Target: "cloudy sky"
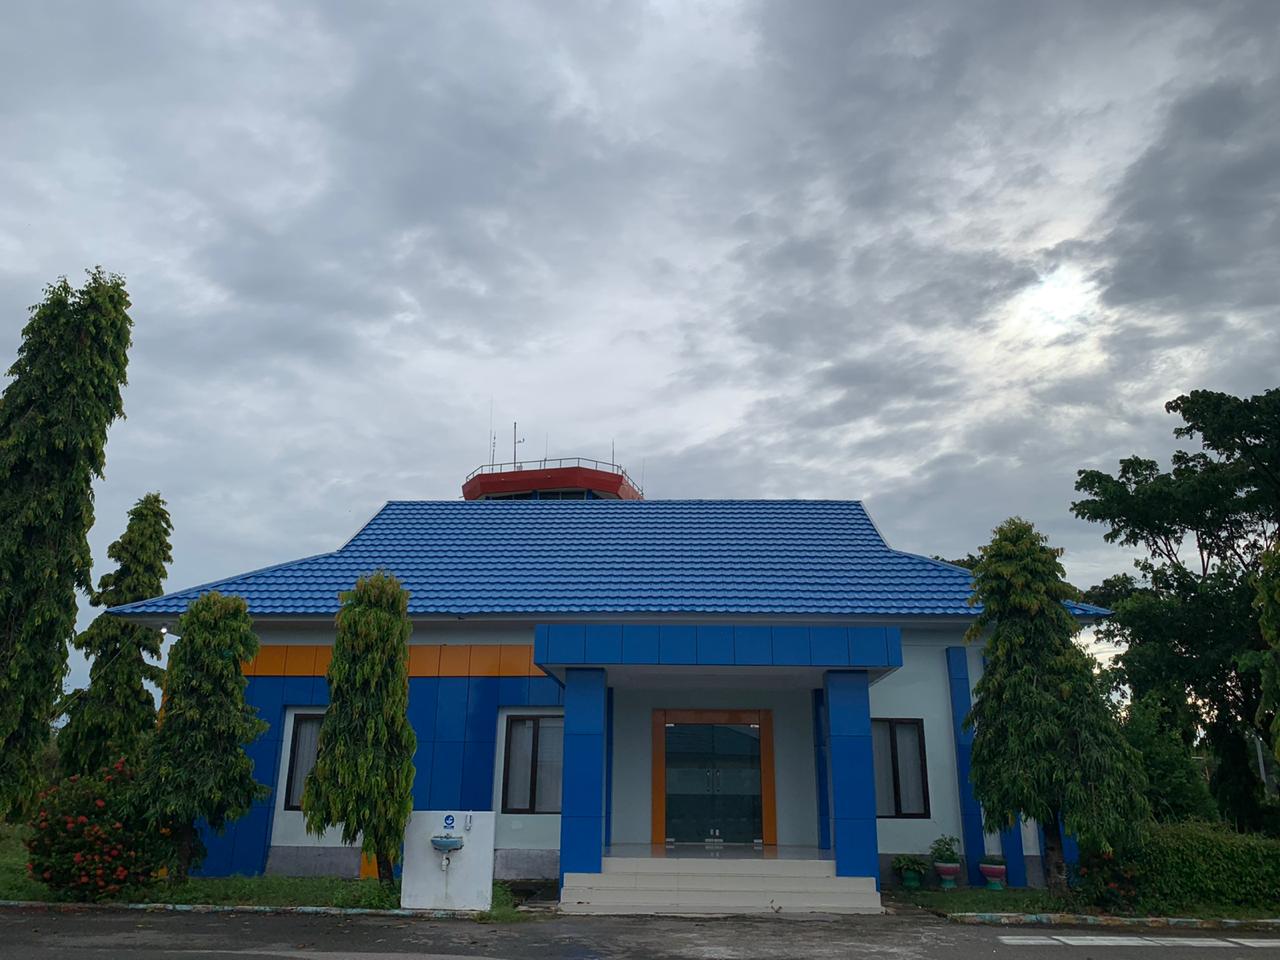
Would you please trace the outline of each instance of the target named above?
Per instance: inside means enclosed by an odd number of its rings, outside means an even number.
[[[894,547],[963,555],[1014,512],[1033,519],[1065,549],[1069,576],[1082,585],[1127,567],[1128,558],[1068,513],[1075,471],[1137,452],[1166,457],[1174,424],[1162,403],[1196,386],[1249,394],[1276,385],[1280,343],[1280,6],[1272,2],[1050,2],[444,3],[105,3],[23,0],[7,5],[0,52],[0,368],[11,363],[28,309],[48,280],[98,263],[129,278],[135,324],[124,421],[112,427],[92,542],[100,565],[138,495],[160,489],[175,517],[173,588],[336,547],[387,498],[456,498],[463,475],[487,458],[491,407],[504,460],[514,418],[526,440],[521,456],[616,454],[653,497],[862,497]]]

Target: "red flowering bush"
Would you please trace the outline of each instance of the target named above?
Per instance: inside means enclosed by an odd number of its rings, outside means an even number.
[[[122,760],[92,776],[73,776],[40,792],[30,826],[28,874],[46,885],[60,898],[82,901],[115,899],[127,888],[142,886],[152,881],[165,848],[134,810],[133,772]]]

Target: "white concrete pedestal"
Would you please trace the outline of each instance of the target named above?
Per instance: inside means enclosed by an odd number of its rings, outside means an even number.
[[[404,908],[482,911],[491,908],[494,867],[494,813],[489,811],[413,811],[406,831],[401,886],[401,903]],[[463,847],[448,855],[448,870],[442,869],[442,854],[432,847],[432,836],[447,836],[461,838]]]

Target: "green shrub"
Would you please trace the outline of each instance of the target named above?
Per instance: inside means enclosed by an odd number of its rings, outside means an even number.
[[[1080,893],[1097,906],[1109,911],[1169,914],[1212,905],[1265,907],[1280,902],[1280,842],[1260,835],[1236,833],[1223,825],[1192,821],[1166,824],[1149,823],[1133,845],[1117,853],[1085,856],[1080,867]]]
[[[46,885],[59,898],[83,901],[117,898],[125,889],[141,887],[154,879],[163,846],[134,810],[133,773],[123,760],[90,776],[73,776],[40,792],[26,845],[29,857],[27,869],[31,878]]]

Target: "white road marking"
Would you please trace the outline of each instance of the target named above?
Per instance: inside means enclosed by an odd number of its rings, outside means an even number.
[[[1231,947],[1236,945],[1226,941],[1213,938],[1171,937],[1149,937],[1145,938],[1155,945],[1170,946],[1219,947]]]
[[[1043,935],[1005,935],[998,938],[1002,944],[1024,946],[1054,946],[1058,945],[1079,946],[1156,946],[1196,948],[1229,947],[1269,948],[1280,949],[1280,939],[1233,938],[1227,939],[1187,936],[1179,937],[1096,935],[1051,936]]]

